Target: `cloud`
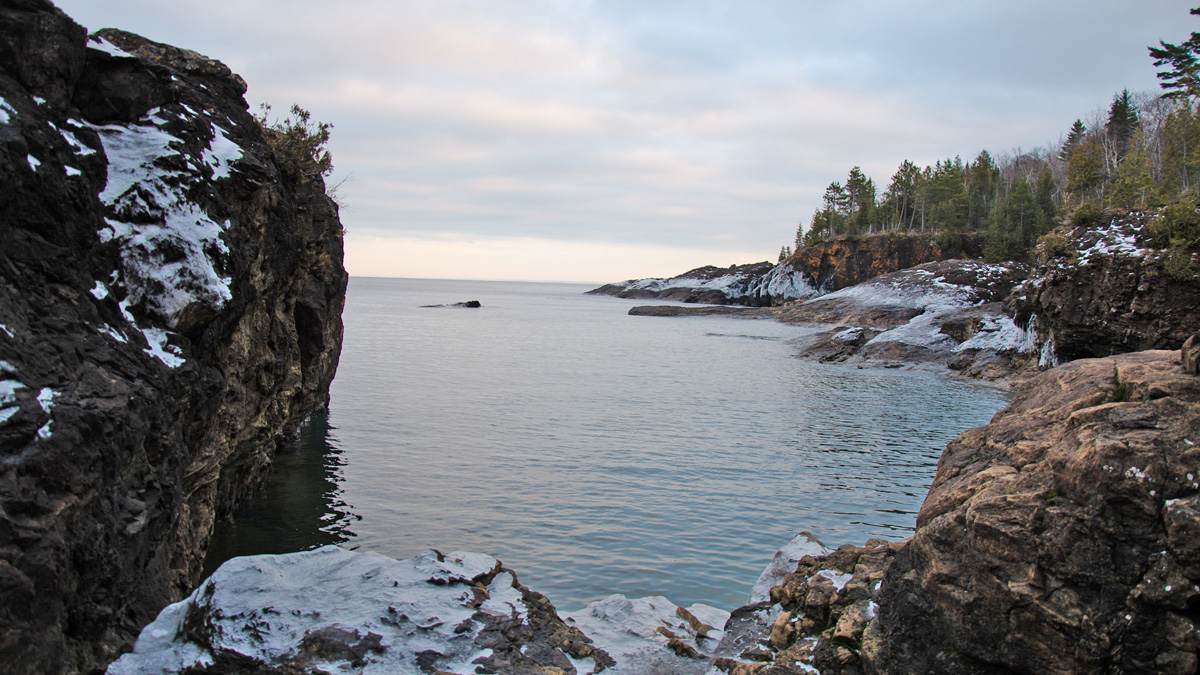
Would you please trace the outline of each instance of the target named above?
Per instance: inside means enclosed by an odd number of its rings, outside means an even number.
[[[332,148],[338,176],[354,175],[345,188],[347,229],[379,245],[387,237],[426,252],[450,255],[447,241],[524,242],[525,249],[550,251],[564,241],[642,251],[708,251],[721,265],[720,251],[759,251],[750,258],[773,257],[818,204],[825,185],[858,164],[883,187],[904,158],[928,165],[941,158],[1053,143],[1074,119],[1108,103],[1114,91],[1157,86],[1145,45],[1187,38],[1188,4],[1177,0],[1147,3],[1106,0],[971,2],[948,0],[813,2],[790,0],[643,2],[639,0],[361,0],[337,5],[311,0],[176,0],[61,0],[60,6],[87,25],[116,25],[223,59],[250,81],[249,99],[284,106],[296,101],[335,126]],[[404,264],[393,267],[392,275],[417,274]]]

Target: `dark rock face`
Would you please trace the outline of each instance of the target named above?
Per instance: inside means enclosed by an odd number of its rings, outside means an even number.
[[[1079,360],[1036,376],[988,426],[967,431],[948,445],[919,516],[916,534],[890,567],[881,589],[870,662],[879,673],[1076,673],[1193,673],[1197,666],[1196,622],[1200,620],[1200,415],[1200,380],[1182,370],[1177,352],[1151,351],[1102,359]]]
[[[787,262],[807,275],[821,292],[832,292],[855,285],[882,275],[928,263],[952,259],[977,258],[982,255],[982,244],[975,233],[962,233],[956,246],[944,251],[930,235],[879,235],[856,238],[837,238],[797,250]]]
[[[164,605],[185,595],[195,583],[213,522],[260,482],[281,437],[291,433],[308,412],[325,403],[340,351],[345,284],[340,221],[319,177],[282,175],[243,99],[244,83],[216,61],[116,30],[92,38],[51,4],[40,0],[0,2],[0,336],[0,663],[12,673],[82,672],[106,665]]]
[[[1101,226],[1080,227],[1064,233],[1063,246],[1053,251],[1042,249],[1028,281],[1014,291],[1005,308],[1023,324],[1034,318],[1040,344],[1050,344],[1059,362],[1150,349],[1178,349],[1186,339],[1200,329],[1200,279],[1177,280],[1164,272],[1165,251],[1153,249],[1145,231],[1150,215],[1109,211]]]

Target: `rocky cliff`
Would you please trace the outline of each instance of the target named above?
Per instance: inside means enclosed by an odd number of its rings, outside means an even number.
[[[945,250],[929,235],[881,235],[851,238],[841,237],[800,249],[789,258],[776,265],[765,262],[726,268],[702,267],[668,279],[650,278],[608,284],[588,292],[625,298],[671,300],[691,303],[728,304],[758,307],[771,306],[807,299],[855,285],[881,275],[936,261],[980,257],[982,250],[978,235],[964,232],[955,246]]]
[[[1039,343],[1047,346],[1047,360],[1054,362],[1150,349],[1178,349],[1187,337],[1200,329],[1200,279],[1194,274],[1189,280],[1165,273],[1166,251],[1154,246],[1147,226],[1154,213],[1109,210],[1096,222],[1074,226],[1066,225],[1042,240],[1030,279],[1014,291],[1005,308],[1022,325],[1033,324]]]
[[[749,648],[718,664],[734,675],[780,675],[818,670],[822,673],[935,673],[980,675],[998,673],[1196,673],[1200,611],[1200,381],[1195,363],[1198,339],[1190,342],[1187,360],[1178,351],[1153,351],[1076,361],[1041,374],[1024,384],[1011,404],[985,426],[965,432],[947,446],[918,518],[916,534],[906,543],[869,542],[865,547],[846,546],[829,555],[804,557],[797,568],[770,592],[771,601],[733,611],[732,617],[764,614],[740,639]]]
[[[340,222],[319,175],[283,172],[242,98],[246,84],[219,61],[111,29],[91,36],[46,0],[0,1],[0,301],[0,663],[13,673],[85,672],[110,662],[163,606],[192,590],[213,522],[261,480],[277,445],[310,411],[325,402],[340,350],[345,283]]]

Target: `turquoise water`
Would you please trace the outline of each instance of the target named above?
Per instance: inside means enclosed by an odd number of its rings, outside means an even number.
[[[406,558],[428,547],[494,554],[561,608],[572,609],[612,593],[667,596],[682,606],[698,601],[730,609],[744,603],[751,586],[776,549],[801,530],[810,530],[828,545],[908,537],[942,449],[960,431],[986,423],[1007,400],[1000,389],[917,371],[860,369],[796,359],[796,341],[813,330],[769,321],[714,317],[670,318],[626,316],[636,301],[582,295],[587,285],[352,278],[347,298],[345,343],[328,416],[313,420],[299,449],[281,457],[266,489],[218,532],[210,562],[241,553],[275,552],[332,543]],[[479,299],[482,309],[420,307]]]

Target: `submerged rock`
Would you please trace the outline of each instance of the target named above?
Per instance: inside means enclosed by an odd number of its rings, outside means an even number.
[[[470,301],[461,302],[450,304],[442,304],[422,305],[421,308],[443,308],[447,307],[468,308],[481,308],[481,303],[475,299]]]

